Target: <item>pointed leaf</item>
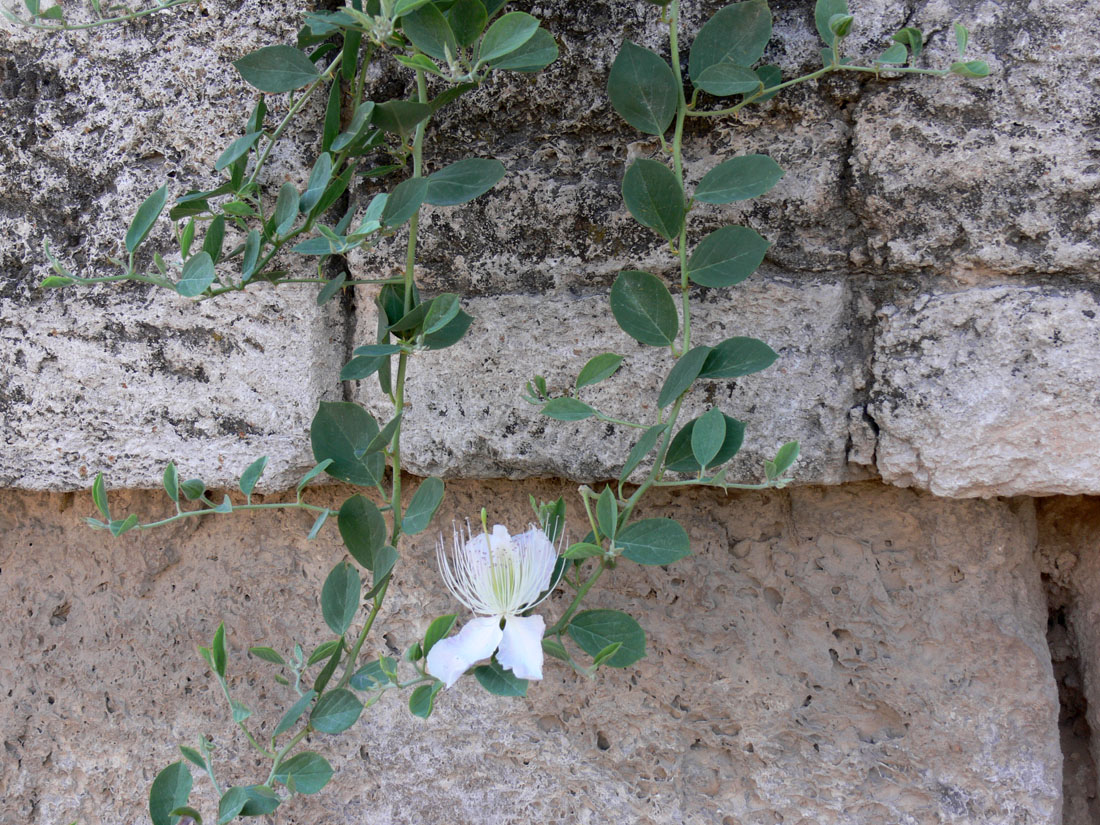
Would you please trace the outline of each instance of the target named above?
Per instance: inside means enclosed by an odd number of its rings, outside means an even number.
[[[655,447],[661,435],[665,432],[667,425],[660,424],[648,428],[631,449],[620,475],[620,480],[624,481]]]
[[[129,227],[125,237],[125,246],[128,253],[132,254],[148,235],[167,202],[168,186],[166,184],[149,196],[138,209]]]
[[[633,522],[622,529],[615,541],[616,546],[622,548],[624,557],[641,564],[650,565],[663,565],[672,563],[690,554],[690,540],[685,530],[677,521],[667,518],[654,518]]]
[[[423,480],[414,494],[402,519],[402,531],[408,535],[414,535],[426,529],[443,499],[444,491],[444,482],[436,477],[430,477]]]
[[[150,789],[149,802],[150,815],[153,825],[176,825],[181,817],[170,812],[187,804],[193,782],[190,771],[184,762],[180,761],[171,764],[158,773]]]
[[[665,458],[665,466],[667,470],[674,472],[694,473],[700,471],[700,464],[696,461],[692,448],[692,435],[697,419],[690,422],[681,429],[672,440]],[[725,439],[718,453],[711,461],[710,467],[716,467],[730,460],[740,449],[743,442],[745,427],[743,423],[728,416],[724,416],[726,425]]]
[[[761,88],[761,81],[757,74],[750,68],[738,65],[730,61],[723,61],[709,67],[701,72],[697,78],[693,78],[694,85],[701,90],[718,97],[725,97],[737,94],[747,94],[755,92]]]
[[[638,222],[670,241],[680,234],[686,212],[683,192],[675,174],[665,164],[649,159],[639,159],[629,167],[623,179],[622,190],[623,199],[629,211]]]
[[[785,173],[775,161],[765,155],[755,154],[731,158],[708,172],[699,183],[693,196],[695,200],[706,203],[718,204],[749,199],[765,193],[775,186]]]
[[[709,287],[726,287],[735,285],[743,281],[755,271],[763,261],[770,244],[756,232],[746,227],[736,226],[725,226],[707,235],[698,245],[690,257],[687,267],[689,278],[696,284]]]
[[[219,157],[215,163],[215,170],[220,171],[248,153],[248,152],[262,134],[262,131],[256,131],[244,135],[233,141],[230,145]]]
[[[381,222],[388,227],[394,227],[401,226],[412,218],[418,212],[428,193],[429,185],[427,178],[412,178],[402,182],[396,187],[387,200],[381,216]]]
[[[493,695],[507,697],[527,696],[528,680],[516,677],[511,670],[503,669],[494,655],[489,664],[477,666],[473,671],[474,675],[483,688]]]
[[[559,47],[554,37],[545,28],[538,28],[530,39],[520,47],[501,58],[488,62],[494,70],[509,71],[524,73],[533,73],[543,69],[555,61],[559,55]]]
[[[321,593],[321,605],[323,617],[329,628],[336,634],[342,636],[349,628],[359,607],[361,591],[361,581],[358,573],[352,565],[345,561],[333,567],[324,584]]]
[[[691,47],[689,61],[689,72],[693,81],[698,85],[698,79],[709,68],[720,63],[727,62],[748,68],[760,59],[772,32],[772,16],[766,0],[750,0],[729,5],[715,13],[699,31]]]
[[[180,281],[176,284],[176,290],[182,297],[196,297],[202,294],[214,281],[215,277],[214,264],[210,255],[205,251],[200,251],[194,255],[184,264]]]
[[[534,36],[539,24],[538,20],[529,14],[517,11],[507,13],[495,21],[486,32],[482,40],[479,62],[486,63],[502,58],[516,51]]]
[[[333,769],[326,759],[318,753],[305,750],[282,762],[273,777],[275,781],[282,783],[295,792],[308,795],[319,792],[329,781],[333,774]]]
[[[576,382],[576,390],[584,387],[598,383],[612,376],[619,368],[623,360],[623,356],[611,353],[605,353],[594,357],[587,362],[578,375]]]
[[[353,693],[345,689],[338,688],[321,696],[312,710],[310,717],[310,722],[315,729],[323,733],[334,734],[348,729],[357,721],[363,708],[362,704]]]
[[[457,42],[449,24],[443,14],[435,5],[428,3],[411,13],[404,14],[401,19],[402,30],[415,46],[428,55],[440,61],[446,61],[456,58],[458,54]]]
[[[713,379],[726,379],[739,377],[767,369],[779,356],[765,343],[756,339],[744,337],[735,337],[726,340],[714,347],[704,364],[700,373],[700,378]]]
[[[645,656],[645,633],[635,620],[625,613],[614,610],[590,610],[581,612],[574,617],[567,628],[569,635],[579,647],[591,656],[597,656],[610,645],[617,643],[621,645],[617,652],[603,663],[612,667],[628,667]]]
[[[411,694],[409,700],[409,708],[411,713],[420,718],[428,718],[432,712],[435,698],[444,685],[438,680],[430,684],[419,685]]]
[[[423,646],[422,647],[423,655],[426,656],[438,641],[446,637],[450,632],[456,622],[457,616],[453,614],[443,616],[439,617],[432,622],[425,633]]]
[[[282,718],[274,730],[272,736],[276,737],[290,730],[301,717],[316,695],[315,691],[307,690],[286,713]]]
[[[563,421],[578,421],[586,419],[596,414],[596,410],[587,404],[575,399],[566,397],[553,399],[544,405],[541,410],[541,414],[553,419]]]
[[[617,113],[628,123],[646,134],[661,135],[667,130],[675,115],[678,103],[678,87],[672,70],[666,61],[658,55],[629,41],[625,41],[614,61],[608,79],[607,89],[609,98]]]
[[[726,431],[725,417],[721,411],[715,408],[710,410],[702,416],[696,420],[691,437],[691,448],[695,459],[699,465],[704,467],[708,466],[719,452],[725,441]]]
[[[665,284],[658,278],[646,272],[629,270],[620,273],[610,291],[610,307],[617,323],[629,335],[644,344],[655,346],[668,346],[674,341],[679,329],[679,319],[675,303]]]
[[[163,474],[163,485],[171,500],[178,503],[180,494],[178,472],[174,463],[170,462],[166,467]]]
[[[261,91],[271,93],[282,93],[302,88],[321,76],[311,60],[300,51],[290,46],[282,45],[273,45],[262,48],[239,59],[233,63],[245,81]]]
[[[356,404],[348,402],[326,402],[322,401],[311,425],[311,442],[315,460],[320,462],[330,457],[334,462],[325,470],[329,475],[339,480],[364,486],[374,486],[381,478],[384,471],[384,457],[377,453],[357,458],[355,451],[366,447],[379,432],[377,422],[366,410]]]
[[[309,213],[318,204],[332,176],[333,168],[333,157],[327,152],[320,155],[314,165],[305,192],[300,196],[298,208],[301,213]]]
[[[706,346],[696,346],[680,357],[670,371],[660,391],[657,404],[662,408],[669,406],[687,390],[701,373],[704,363],[713,349]]]
[[[239,488],[246,496],[250,496],[255,488],[255,486],[267,465],[268,460],[268,456],[263,456],[250,464],[242,474],[239,483]]]
[[[360,565],[369,570],[373,570],[375,566],[375,554],[386,544],[387,532],[385,520],[378,508],[370,501],[361,495],[354,495],[345,501],[338,514],[338,528],[348,552]]]
[[[440,206],[449,206],[468,202],[489,191],[505,174],[505,167],[498,159],[468,158],[451,164],[427,177],[428,185],[425,201],[430,204]]]
[[[418,124],[429,117],[432,112],[431,106],[413,101],[394,100],[375,105],[371,114],[374,125],[383,130],[406,137],[412,134]]]

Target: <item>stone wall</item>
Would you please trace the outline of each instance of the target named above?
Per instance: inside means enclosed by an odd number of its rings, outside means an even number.
[[[797,89],[730,122],[693,125],[685,145],[690,180],[727,155],[766,150],[788,171],[778,187],[751,204],[712,208],[699,233],[736,218],[774,242],[764,267],[743,287],[699,295],[698,340],[748,333],[768,341],[782,356],[773,369],[688,400],[690,409],[716,402],[750,426],[734,475],[757,482],[762,459],[791,437],[804,444],[793,490],[739,497],[675,496],[648,505],[689,525],[695,556],[666,570],[622,570],[595,599],[636,613],[651,635],[647,660],[589,683],[554,670],[526,701],[490,700],[470,686],[450,692],[427,724],[393,704],[376,708],[351,750],[326,750],[343,774],[331,794],[294,803],[290,821],[361,822],[364,802],[382,803],[376,822],[432,822],[442,802],[458,822],[1049,823],[1097,822],[1100,686],[1095,617],[1100,609],[1100,398],[1098,102],[1095,0],[852,2],[858,20],[850,51],[871,54],[901,25],[921,26],[931,62],[948,58],[951,20],[964,20],[993,75],[984,81],[836,77]],[[227,489],[256,455],[270,455],[265,494],[288,490],[312,463],[307,432],[318,399],[353,399],[381,410],[372,384],[339,384],[339,367],[375,326],[369,292],[316,308],[310,289],[263,289],[200,304],[134,286],[41,292],[43,238],[79,272],[105,274],[135,207],[166,179],[176,190],[216,183],[212,162],[239,133],[252,101],[229,62],[259,46],[291,40],[301,8],[249,1],[176,10],[122,28],[45,38],[0,22],[0,490],[3,728],[0,823],[139,822],[151,771],[198,732],[224,730],[194,648],[225,617],[239,654],[256,638],[312,638],[316,625],[293,622],[287,606],[311,613],[320,580],[340,553],[334,530],[307,544],[297,518],[220,521],[112,541],[83,529],[89,481],[100,470],[145,513],[165,462]],[[536,371],[562,389],[590,355],[609,349],[626,355],[630,372],[590,392],[603,408],[625,413],[652,398],[667,362],[599,321],[614,274],[629,266],[671,276],[661,245],[630,221],[617,190],[626,163],[657,149],[619,121],[605,99],[605,75],[623,38],[662,50],[650,3],[513,3],[541,14],[561,46],[562,60],[538,77],[507,76],[468,96],[443,119],[429,144],[429,169],[473,153],[500,156],[510,174],[491,194],[460,210],[426,210],[421,278],[428,288],[462,292],[476,324],[459,347],[421,358],[410,381],[405,446],[410,472],[451,477],[443,522],[497,501],[500,520],[519,519],[528,491],[569,494],[575,483],[618,475],[631,435],[603,424],[546,422],[518,393]],[[393,634],[402,645],[448,605],[433,575],[428,540],[409,547],[392,607]],[[817,61],[810,2],[775,0],[776,36],[767,58],[793,72]],[[294,133],[271,167],[271,180],[304,181],[318,134]],[[391,270],[401,240],[349,262],[358,275]],[[685,1],[685,28],[691,33],[722,3]],[[259,661],[238,668],[249,689],[275,696]],[[377,88],[396,94],[401,75],[382,71]]]

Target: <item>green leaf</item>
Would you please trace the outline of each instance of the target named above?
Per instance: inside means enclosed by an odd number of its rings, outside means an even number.
[[[182,755],[190,762],[204,771],[206,770],[206,766],[200,753],[193,748],[181,745],[179,749]]]
[[[246,282],[250,280],[255,271],[262,245],[262,239],[259,230],[253,229],[247,234],[244,246],[241,265],[242,275],[242,282]]]
[[[239,59],[233,63],[245,81],[261,91],[271,93],[281,93],[303,88],[321,76],[311,60],[299,50],[287,45],[273,45],[262,48]]]
[[[968,45],[969,33],[966,27],[960,23],[955,22],[954,25],[954,31],[956,39],[957,50],[960,57],[963,56]]]
[[[211,258],[215,265],[220,259],[225,235],[225,219],[223,215],[218,215],[211,221],[204,238],[203,249]]]
[[[474,320],[470,315],[460,310],[452,321],[436,332],[427,334],[424,339],[425,346],[430,350],[441,349],[451,346],[459,341],[465,334]]]
[[[446,17],[452,31],[459,45],[465,47],[470,46],[475,43],[488,24],[489,16],[485,4],[479,0],[458,0],[446,11]]]
[[[607,485],[598,497],[596,506],[597,522],[600,531],[603,536],[613,539],[616,535],[618,524],[618,505],[616,497],[612,489],[611,485]]]
[[[175,825],[179,820],[179,816],[172,815],[171,812],[187,803],[193,782],[190,771],[182,760],[168,766],[158,773],[150,789],[149,802],[150,815],[153,825]]]
[[[337,688],[323,695],[317,702],[310,715],[310,722],[315,729],[323,733],[334,734],[348,729],[357,721],[363,708],[362,704],[353,693],[345,689]]]
[[[274,231],[276,235],[281,236],[288,234],[292,228],[298,216],[299,210],[299,194],[294,184],[287,182],[282,185],[277,196],[273,217]]]
[[[487,63],[504,57],[516,51],[533,37],[539,25],[538,20],[529,14],[517,11],[507,13],[495,21],[486,32],[482,40],[481,48],[478,58],[480,63]]]
[[[139,207],[127,231],[125,238],[125,246],[128,254],[132,254],[148,235],[167,202],[168,187],[167,183],[150,195]]]
[[[374,486],[381,478],[384,471],[384,457],[377,453],[357,458],[356,451],[366,447],[379,431],[377,423],[370,413],[358,405],[350,402],[326,402],[322,401],[311,425],[311,443],[315,459],[318,463],[330,457],[334,461],[325,471],[331,476],[339,480],[363,486]]]
[[[201,479],[194,478],[183,481],[180,485],[180,489],[187,500],[192,501],[199,499],[204,494],[206,489],[205,484]]]
[[[986,62],[978,60],[979,61],[959,62],[952,63],[950,67],[950,71],[955,74],[963,77],[972,78],[982,78],[986,77],[990,74],[990,70]]]
[[[616,642],[609,645],[598,653],[593,659],[593,667],[599,667],[613,657],[619,650],[622,646],[622,642]]]
[[[779,66],[771,65],[764,65],[754,71],[765,89],[771,88],[779,85],[782,81],[782,72]],[[772,99],[779,91],[772,91],[761,95],[756,99],[758,103]]]
[[[242,474],[239,483],[239,487],[242,493],[250,497],[255,487],[267,464],[268,460],[268,456],[263,456],[250,464]]]
[[[333,160],[331,155],[327,152],[320,155],[314,165],[305,191],[301,195],[298,207],[300,212],[309,213],[319,202],[332,177],[333,167]]]
[[[38,285],[42,288],[58,288],[70,285],[76,282],[73,278],[64,276],[48,276],[42,280],[42,282]]]
[[[707,235],[697,246],[687,264],[688,276],[694,283],[708,287],[728,287],[738,284],[750,276],[762,263],[770,244],[752,229],[740,226],[725,226]]]
[[[342,272],[327,282],[324,287],[320,290],[316,299],[316,304],[321,307],[340,292],[347,278],[347,273]]]
[[[464,203],[472,200],[487,192],[505,176],[505,167],[498,159],[468,158],[452,164],[434,173],[427,178],[428,184],[427,192],[424,199],[427,203],[438,206],[450,206]]]
[[[434,700],[436,696],[443,687],[443,683],[438,680],[432,683],[418,686],[411,694],[409,700],[409,708],[411,713],[420,718],[428,718],[433,710]]]
[[[312,540],[316,538],[329,516],[330,511],[326,509],[319,514],[315,520],[307,536],[307,540]]]
[[[387,532],[385,520],[378,508],[370,501],[361,495],[354,495],[344,502],[338,513],[338,528],[346,548],[351,556],[363,567],[373,571],[375,564],[375,554],[386,544]]]
[[[828,25],[830,31],[834,34],[835,38],[845,38],[850,32],[855,18],[850,14],[835,14],[830,19]]]
[[[691,436],[691,448],[695,459],[699,465],[704,467],[710,465],[724,444],[726,433],[725,417],[721,411],[715,408],[710,410],[696,420]]]
[[[555,61],[559,55],[559,50],[556,40],[546,29],[539,28],[529,40],[520,47],[502,58],[488,62],[494,70],[511,71],[526,73],[533,73],[541,70]]]
[[[200,812],[194,808],[189,806],[182,806],[170,812],[172,816],[189,817],[192,821],[191,825],[203,825],[203,819]],[[71,825],[78,825],[78,822],[74,821]]]
[[[444,638],[449,634],[455,623],[457,616],[453,614],[449,614],[435,619],[429,626],[425,634],[422,649],[425,657],[438,641]]]
[[[912,53],[914,60],[922,53],[924,42],[923,35],[920,29],[913,27],[906,27],[901,29],[892,36],[893,40],[906,46]]]
[[[276,737],[290,730],[302,716],[316,695],[316,691],[309,690],[304,693],[284,715],[274,730],[272,736]]]
[[[616,111],[627,123],[646,134],[661,135],[667,130],[675,114],[678,103],[678,87],[672,70],[666,61],[656,54],[629,41],[625,41],[614,61],[608,78],[607,91],[611,102]]]
[[[249,652],[258,658],[268,662],[280,665],[285,665],[286,663],[283,657],[271,647],[261,646],[250,647]]]
[[[392,19],[396,19],[404,15],[412,12],[430,2],[432,0],[398,0],[393,4]]]
[[[684,528],[675,520],[666,518],[654,518],[637,521],[630,524],[621,531],[615,541],[616,545],[621,548],[625,557],[640,564],[649,565],[663,565],[672,563],[690,554],[690,540]]]
[[[384,451],[390,444],[404,414],[398,414],[388,422],[362,451],[362,455]]]
[[[631,449],[619,477],[623,482],[641,462],[655,447],[660,437],[666,430],[667,424],[658,424],[647,429]]]
[[[349,628],[359,607],[361,591],[361,581],[358,573],[350,563],[344,561],[335,565],[326,579],[321,592],[321,605],[324,621],[335,634],[342,636]]]
[[[182,297],[196,297],[202,294],[213,282],[215,278],[214,264],[210,255],[205,251],[200,251],[194,255],[184,264],[180,281],[176,286],[176,290]]]
[[[381,222],[388,227],[399,227],[408,221],[418,212],[428,193],[429,185],[427,178],[411,178],[397,185],[387,200],[381,216]]]
[[[233,141],[227,149],[220,155],[215,164],[215,170],[220,171],[248,153],[251,148],[263,133],[262,131],[256,131],[247,134]]]
[[[641,224],[669,240],[676,238],[682,228],[686,211],[683,192],[675,174],[665,164],[649,159],[639,159],[630,166],[624,176],[622,187],[623,199],[632,216]]]
[[[697,419],[690,422],[681,429],[672,440],[665,458],[665,466],[668,471],[691,473],[701,470],[692,450],[692,435]],[[724,416],[726,426],[725,439],[719,452],[712,460],[711,467],[720,465],[731,459],[741,448],[743,441],[745,428],[743,423],[728,416]]]
[[[494,655],[489,664],[477,666],[473,671],[474,675],[483,688],[493,695],[507,697],[527,696],[528,680],[516,677],[511,670],[503,669]]]
[[[824,42],[829,46],[833,46],[836,36],[829,27],[829,21],[836,15],[846,15],[851,14],[846,0],[817,0],[815,8],[815,24],[818,32]]]
[[[376,686],[388,684],[393,681],[388,674],[393,673],[396,666],[396,661],[389,657],[380,657],[379,660],[367,663],[352,676],[350,683],[354,689],[363,691],[368,690]]]
[[[904,64],[908,58],[908,51],[905,45],[895,43],[889,47],[875,59],[875,63],[897,65]]]
[[[739,377],[767,369],[779,356],[765,343],[756,339],[745,337],[734,337],[724,341],[713,348],[701,370],[700,377],[707,379],[726,379]]]
[[[428,118],[433,113],[430,105],[412,101],[392,100],[374,106],[372,113],[372,122],[380,129],[399,135],[403,138],[410,136],[420,122]]]
[[[93,501],[97,509],[105,519],[110,520],[110,515],[104,477],[101,471],[97,474],[92,486],[92,493]]]
[[[326,759],[318,753],[305,750],[282,762],[273,777],[274,780],[285,785],[294,792],[308,795],[319,792],[329,781],[333,774],[333,769]]]
[[[546,654],[564,661],[570,661],[569,654],[561,643],[557,639],[543,638],[542,643],[543,649]]]
[[[662,408],[669,406],[687,390],[701,373],[704,363],[713,349],[706,346],[696,346],[680,357],[670,371],[660,391],[658,398],[658,405]]]
[[[303,489],[314,479],[327,469],[333,463],[333,459],[329,458],[322,461],[317,464],[306,473],[299,482],[296,489],[298,493]]]
[[[790,441],[781,446],[776,455],[775,459],[765,462],[766,475],[769,481],[779,478],[790,468],[798,457],[801,448],[797,441]]]
[[[541,414],[553,419],[561,421],[577,421],[586,419],[596,414],[596,410],[589,405],[572,398],[557,398],[549,401],[541,410]]]
[[[230,699],[230,705],[234,723],[238,724],[247,720],[252,715],[252,711],[243,703],[235,699]]]
[[[113,536],[118,537],[139,525],[139,520],[136,514],[131,514],[123,520],[112,520],[108,526]]]
[[[243,787],[232,787],[220,797],[218,809],[218,825],[224,825],[237,817],[241,812],[248,799],[247,789]]]
[[[699,74],[698,78],[693,78],[694,85],[701,90],[718,97],[725,97],[737,94],[746,94],[754,92],[761,88],[761,81],[757,74],[750,68],[727,61],[723,61],[710,66]]]
[[[775,161],[765,155],[755,154],[735,157],[725,161],[708,172],[699,183],[693,196],[695,200],[706,203],[719,204],[749,199],[760,195],[770,190],[783,177],[784,172]]]
[[[576,389],[579,390],[584,387],[601,382],[614,374],[619,368],[623,360],[623,356],[611,353],[605,353],[594,357],[587,362],[578,375],[576,382]]]
[[[589,610],[577,614],[570,623],[567,630],[570,636],[579,647],[591,656],[597,656],[610,645],[620,642],[621,646],[613,656],[603,663],[609,666],[622,668],[630,666],[645,656],[645,633],[635,620],[623,612],[612,610]]]
[[[572,545],[563,553],[563,558],[572,560],[603,556],[604,552],[603,547],[597,544],[586,542],[580,542]]]
[[[437,477],[430,477],[423,480],[411,499],[402,519],[402,531],[407,535],[414,535],[426,529],[442,501],[444,493],[444,482]]]
[[[313,684],[313,688],[319,695],[323,695],[326,687],[330,681],[342,657],[344,646],[342,638],[334,641],[331,645],[331,652],[327,661],[314,680]],[[317,650],[310,658],[310,663],[318,654]]]
[[[431,301],[424,323],[424,332],[428,334],[439,331],[448,325],[458,314],[460,310],[460,300],[458,295],[451,293],[443,293]]]
[[[735,3],[719,10],[699,31],[691,47],[689,59],[689,72],[693,82],[698,85],[698,79],[710,67],[725,62],[748,68],[760,59],[772,32],[772,16],[766,0],[751,0],[747,2]]]
[[[341,121],[342,97],[341,85],[337,80],[331,84],[328,101],[323,122],[322,141],[321,147],[323,152],[329,152],[334,141],[340,130]],[[345,35],[345,45],[347,45],[347,35]]]
[[[620,273],[610,292],[610,306],[615,320],[626,333],[641,343],[653,346],[667,346],[673,344],[679,329],[679,318],[674,300],[663,282],[657,277],[645,272],[629,270]]]
[[[373,118],[375,103],[371,101],[366,101],[358,105],[347,130],[336,137],[330,147],[332,151],[339,152],[357,142],[365,136]]]
[[[454,60],[458,55],[458,48],[456,39],[447,20],[436,6],[430,3],[420,7],[416,11],[404,15],[401,20],[402,30],[415,46],[428,55],[442,61]]]
[[[224,679],[226,674],[227,664],[227,653],[225,641],[225,632],[224,623],[220,623],[214,635],[211,647],[212,659],[215,672]]]
[[[245,788],[247,799],[239,814],[243,817],[250,817],[265,816],[277,809],[281,802],[278,796],[271,790],[263,786],[255,785]]]

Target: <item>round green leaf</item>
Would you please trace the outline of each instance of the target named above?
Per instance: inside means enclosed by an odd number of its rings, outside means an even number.
[[[557,43],[552,35],[546,29],[538,28],[530,39],[517,49],[500,59],[489,61],[490,65],[496,70],[505,70],[526,73],[538,72],[558,59],[559,51]]]
[[[381,216],[381,222],[388,227],[395,227],[400,226],[411,219],[419,210],[427,195],[429,187],[428,179],[422,178],[411,178],[397,185],[387,200]]]
[[[783,177],[784,172],[775,161],[765,155],[755,154],[736,157],[723,162],[706,174],[698,185],[694,194],[694,199],[705,203],[720,204],[749,199],[760,195],[770,190]]]
[[[726,432],[725,418],[721,411],[715,408],[708,411],[695,422],[691,438],[691,444],[692,452],[699,465],[704,467],[710,465],[724,443]]]
[[[431,649],[436,643],[447,636],[455,624],[457,617],[454,613],[439,617],[432,622],[425,633],[423,646],[422,647],[423,655],[427,656]]]
[[[495,657],[487,664],[476,667],[473,672],[475,677],[485,690],[494,695],[507,697],[526,696],[528,685],[528,680],[516,677],[511,670],[503,669]]]
[[[331,734],[339,733],[351,727],[357,720],[363,708],[362,704],[352,692],[342,688],[337,688],[321,696],[312,710],[310,717],[310,723],[318,731]]]
[[[374,570],[376,553],[386,544],[387,530],[384,518],[376,505],[361,495],[354,495],[345,501],[338,514],[338,529],[349,553],[363,568]]]
[[[478,61],[485,63],[500,59],[514,52],[526,43],[534,36],[539,24],[537,19],[526,13],[517,11],[507,13],[498,19],[490,26],[483,39]]]
[[[428,186],[425,201],[430,204],[440,206],[448,206],[460,204],[470,201],[489,191],[505,174],[505,167],[498,159],[468,158],[452,164],[432,174],[427,178]]]
[[[458,54],[458,48],[455,36],[447,20],[439,9],[431,2],[401,17],[401,27],[407,37],[424,53],[438,60],[445,61],[456,58]]]
[[[735,285],[743,281],[753,273],[762,262],[770,244],[756,232],[746,227],[736,226],[727,226],[710,233],[696,247],[688,262],[688,276],[694,283],[709,287],[726,287]]]
[[[633,522],[623,529],[616,538],[615,544],[623,549],[623,556],[640,564],[651,565],[663,565],[672,563],[690,554],[690,541],[685,530],[677,521],[667,518],[654,518]],[[608,644],[618,639],[609,639]]]
[[[325,470],[329,475],[339,480],[363,486],[375,486],[384,471],[384,456],[380,453],[367,454],[357,459],[355,451],[364,449],[379,432],[377,422],[365,409],[351,402],[322,402],[311,424],[311,443],[315,459],[318,463],[330,457],[334,462]]]
[[[696,421],[694,420],[683,427],[672,440],[665,458],[666,469],[673,472],[694,473],[699,471],[700,467],[694,456],[692,449],[692,435]],[[728,416],[724,416],[726,427],[725,439],[721,448],[712,460],[710,467],[715,467],[731,459],[740,449],[743,442],[745,427],[743,423]]]
[[[361,591],[361,581],[358,573],[352,565],[346,561],[336,564],[326,579],[321,592],[321,605],[323,617],[329,628],[336,634],[342,636],[350,626],[359,607]]]
[[[418,686],[411,694],[409,700],[409,708],[411,713],[420,718],[428,718],[433,710],[434,699],[443,686],[443,682],[435,681],[435,682]]]
[[[329,781],[333,774],[333,769],[324,757],[314,752],[306,751],[297,754],[283,762],[274,775],[275,780],[302,794],[314,794],[321,790]]]
[[[711,348],[706,346],[696,346],[680,357],[670,371],[660,391],[657,404],[662,408],[669,406],[683,393],[687,390],[700,374],[704,364],[711,352]]]
[[[149,802],[150,815],[153,825],[176,825],[180,817],[171,813],[176,809],[186,805],[191,791],[193,782],[190,771],[182,760],[168,766],[158,773],[150,789]]]
[[[625,613],[613,610],[589,610],[577,614],[570,623],[567,630],[570,636],[588,655],[595,657],[610,645],[620,643],[620,649],[603,664],[621,668],[630,666],[645,656],[645,633],[635,620]]]
[[[718,97],[725,97],[737,94],[747,94],[758,90],[761,86],[761,80],[751,68],[738,65],[728,61],[723,61],[707,68],[693,81],[695,86],[703,91]]]
[[[830,29],[829,22],[836,15],[849,15],[849,10],[847,0],[817,0],[815,7],[815,24],[819,34],[826,45],[832,46],[836,38],[834,32]]]
[[[625,41],[615,59],[609,75],[607,89],[609,98],[616,111],[628,123],[646,134],[661,135],[667,130],[675,115],[678,102],[678,89],[674,73],[666,61],[656,54],[629,41]]]
[[[589,405],[572,398],[556,398],[545,404],[541,411],[542,414],[553,419],[563,421],[577,421],[586,419],[596,414],[596,410]]]
[[[282,93],[302,88],[317,79],[321,75],[311,60],[299,50],[287,45],[273,45],[262,48],[243,57],[233,63],[245,81],[261,91],[271,93]]]
[[[459,45],[466,47],[472,45],[478,38],[488,23],[488,12],[482,0],[458,0],[446,11],[446,17],[452,31]]]
[[[735,337],[726,340],[714,347],[702,367],[699,377],[707,379],[730,379],[762,371],[770,366],[779,357],[767,344],[757,339],[745,337]]]
[[[673,171],[660,162],[649,159],[638,159],[630,166],[624,176],[622,187],[623,199],[632,216],[641,224],[669,240],[676,238],[682,228],[686,211],[682,188]]]
[[[215,280],[214,264],[210,254],[205,251],[200,251],[194,255],[184,264],[180,281],[176,284],[176,290],[179,295],[186,297],[196,297],[204,292]]]
[[[628,270],[620,273],[610,291],[610,307],[617,323],[629,335],[644,344],[655,346],[668,346],[675,340],[679,327],[679,318],[674,300],[663,282],[651,274],[639,271]]]
[[[698,86],[698,79],[710,67],[725,62],[748,68],[761,58],[772,31],[772,16],[766,0],[750,0],[731,4],[719,10],[699,31],[691,47],[689,61],[689,72],[692,79]]]

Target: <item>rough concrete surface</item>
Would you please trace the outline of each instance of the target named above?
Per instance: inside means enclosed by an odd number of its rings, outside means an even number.
[[[875,342],[870,414],[878,427],[877,467],[887,482],[917,486],[947,497],[1100,492],[1100,421],[1095,414],[1100,407],[1100,325],[1096,318],[1100,306],[1091,292],[1033,288],[997,287],[937,295],[920,295],[907,306],[882,309]]]
[[[657,396],[672,361],[667,348],[643,347],[620,330],[611,317],[605,294],[576,298],[561,294],[534,304],[523,296],[500,296],[469,301],[466,308],[476,319],[467,336],[454,348],[415,355],[407,384],[407,407],[402,429],[409,471],[457,477],[555,476],[587,481],[617,477],[640,430],[598,421],[558,422],[539,415],[539,407],[522,399],[525,384],[537,374],[545,376],[552,395],[566,395],[587,359],[606,351],[628,356],[619,373],[601,384],[581,390],[578,397],[610,416],[649,425],[657,422]],[[730,480],[760,482],[764,464],[786,440],[802,441],[802,455],[795,474],[800,481],[834,483],[863,475],[862,467],[847,468],[845,461],[849,409],[854,405],[861,373],[848,367],[858,334],[848,328],[850,292],[843,281],[805,283],[760,279],[732,290],[716,290],[701,294],[693,326],[693,344],[715,344],[731,336],[750,335],[771,344],[781,358],[766,371],[735,380],[699,382],[684,405],[679,422],[686,423],[712,405],[748,424],[744,447],[731,465]],[[373,376],[358,384],[358,397],[384,421],[393,413]],[[358,340],[369,340],[377,324],[366,291],[360,298]]]
[[[648,631],[646,659],[588,682],[549,662],[545,680],[519,701],[490,698],[469,678],[439,697],[436,713],[426,722],[410,717],[398,696],[388,696],[348,734],[311,741],[339,771],[327,792],[288,804],[284,822],[414,823],[440,821],[460,823],[801,823],[805,825],[1059,823],[1061,796],[1056,694],[1045,639],[1046,606],[1034,556],[1034,520],[1028,503],[945,501],[910,491],[867,484],[732,496],[673,497],[652,501],[646,515],[675,515],[692,535],[694,555],[666,569],[621,565],[592,593],[588,606],[629,610]],[[141,822],[148,784],[157,769],[179,757],[174,746],[211,732],[238,782],[260,771],[226,724],[223,701],[194,651],[224,618],[229,629],[231,683],[267,730],[294,695],[270,681],[271,667],[245,655],[247,645],[266,642],[279,649],[323,639],[314,599],[325,572],[343,555],[333,526],[310,544],[306,514],[223,517],[115,540],[82,527],[90,503],[81,496],[3,492],[0,523],[5,536],[0,559],[0,677],[9,710],[0,718],[7,767],[0,775],[4,825]],[[457,609],[433,569],[434,528],[406,548],[371,653],[402,648],[424,631],[431,617]],[[437,525],[490,506],[491,518],[516,526],[531,518],[526,495],[576,497],[561,483],[453,482]],[[150,514],[164,510],[164,497],[135,493],[114,505]],[[194,799],[210,810],[209,785],[197,779]],[[556,595],[542,612],[556,616],[564,602]],[[340,491],[329,488],[320,499],[338,502]]]

